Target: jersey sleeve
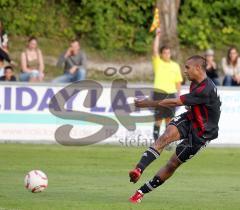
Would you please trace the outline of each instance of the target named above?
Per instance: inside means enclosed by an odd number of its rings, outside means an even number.
[[[210,98],[209,96],[209,92],[206,88],[199,86],[201,87],[199,87],[193,91],[187,94],[182,95],[181,94],[180,99],[184,105],[190,106],[202,104],[206,104],[209,103]]]

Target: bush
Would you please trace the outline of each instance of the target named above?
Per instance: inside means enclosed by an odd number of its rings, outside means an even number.
[[[15,35],[27,36],[31,35],[49,37],[55,37],[64,35],[62,28],[66,27],[66,17],[65,19],[66,10],[70,10],[65,2],[66,1],[62,1],[58,4],[54,4],[55,1],[41,0],[25,0],[23,1],[19,0],[15,1],[9,0],[0,0],[0,9],[1,7],[0,19],[4,24],[6,28],[8,33]]]
[[[150,42],[152,41],[151,35],[148,31],[153,17],[152,12],[155,0],[148,1],[130,0],[113,1],[105,0],[97,1],[99,0],[82,0],[77,5],[77,9],[76,13],[73,17],[72,25],[75,33],[87,39],[90,44],[101,50],[114,50],[125,49],[140,53],[148,51]]]
[[[0,17],[9,33],[14,35],[27,36],[31,35],[54,38],[63,37],[70,39],[77,37],[83,38],[88,44],[96,49],[108,52],[112,52],[118,50],[125,50],[137,53],[145,53],[150,51],[153,35],[149,31],[153,16],[153,9],[155,4],[155,0],[150,0],[146,1],[140,0],[120,0],[116,1],[112,0],[45,0],[14,0],[0,0],[0,6],[1,10]],[[240,1],[232,0],[182,0],[180,8],[178,28],[180,43],[185,46],[196,47],[201,50],[209,47],[220,48],[224,45],[239,44],[240,28]]]
[[[240,1],[230,0],[200,0],[188,1],[184,0],[180,8],[179,21],[178,29],[179,33],[180,43],[184,45],[190,46],[194,46],[200,49],[205,49],[211,47],[217,48],[221,48],[225,45],[239,44],[240,28],[239,22],[240,18]]]
[[[151,40],[151,35],[148,31],[152,20],[152,12],[155,0],[146,1],[132,0],[111,1],[107,0],[86,0],[78,1],[62,0],[58,1],[50,0],[23,0],[25,1],[0,0],[0,4],[1,10],[0,17],[10,34],[27,36],[32,35],[48,37],[59,37],[63,36],[69,38],[75,38],[75,36],[83,37],[91,45],[98,49],[108,51],[123,49],[125,49],[140,53],[148,51]]]

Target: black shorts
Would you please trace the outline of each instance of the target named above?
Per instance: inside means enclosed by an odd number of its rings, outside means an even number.
[[[184,113],[180,115],[175,117],[169,124],[169,125],[173,125],[177,127],[180,134],[180,139],[184,139],[177,145],[176,150],[176,154],[181,162],[184,162],[196,155],[199,150],[205,147],[208,142],[209,141],[206,141],[202,138],[197,136],[193,131],[192,128],[191,123],[187,118],[186,113]]]
[[[156,120],[167,118],[173,118],[175,115],[175,107],[168,108],[166,107],[158,107],[157,109],[156,107],[154,113],[155,119]],[[168,98],[176,98],[176,95],[174,94],[169,94],[158,92],[155,91],[153,96],[153,100],[162,100]]]

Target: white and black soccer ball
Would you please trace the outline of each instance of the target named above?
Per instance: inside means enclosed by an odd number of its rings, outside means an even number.
[[[31,170],[25,177],[24,182],[25,188],[32,192],[32,193],[41,192],[45,190],[47,188],[48,184],[48,179],[45,173],[39,170]]]

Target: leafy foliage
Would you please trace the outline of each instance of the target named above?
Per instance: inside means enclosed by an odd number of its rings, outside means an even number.
[[[144,53],[148,52],[151,46],[152,36],[148,31],[152,21],[155,0],[150,0],[146,1],[142,0],[48,0],[14,0],[0,0],[0,19],[4,24],[7,32],[14,35],[27,36],[31,35],[54,38],[64,37],[70,39],[77,37],[81,37],[91,46],[99,50],[110,52],[117,50],[124,50],[131,51],[135,53]],[[224,45],[239,44],[240,28],[239,22],[240,18],[240,0],[182,0],[180,8],[178,28],[180,43],[185,46],[193,46],[202,49],[210,47],[216,47],[220,48]]]
[[[14,1],[8,0],[0,0],[0,6],[1,10],[0,15],[0,20],[4,23],[5,27],[10,34],[19,35],[25,35],[29,36],[30,35],[52,37],[57,36],[62,34],[61,30],[64,25],[64,21],[62,21],[62,9],[64,5],[63,3],[55,4],[54,1],[40,0],[23,0],[25,1],[18,0]]]
[[[239,22],[240,18],[240,0],[201,0],[187,1],[183,1],[180,9],[179,22],[179,36],[181,44],[189,46],[194,46],[200,49],[203,49],[211,47],[221,48],[225,45],[239,44],[240,28]]]
[[[149,1],[145,1],[133,0],[132,1],[126,0],[119,1],[107,0],[98,1],[94,0],[83,0],[77,3],[77,14],[73,18],[73,26],[75,33],[79,34],[87,38],[90,43],[94,46],[99,49],[103,50],[108,49],[108,50],[119,49],[126,49],[141,53],[146,51],[148,49],[151,39],[151,35],[148,31],[152,20],[152,13],[154,0]]]
[[[55,1],[41,0],[26,0],[22,1],[18,0],[14,1],[10,0],[0,0],[0,6],[1,10],[0,17],[7,29],[9,33],[16,35],[32,35],[50,37],[56,37],[63,36],[69,38],[74,38],[78,36],[82,37],[97,49],[110,51],[112,50],[125,49],[141,53],[146,52],[149,47],[151,36],[148,32],[152,19],[152,13],[154,1],[124,0],[120,1],[106,0],[99,1],[95,0],[72,1],[68,0]]]

